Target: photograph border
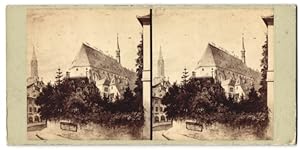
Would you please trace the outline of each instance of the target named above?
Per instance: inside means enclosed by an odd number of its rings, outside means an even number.
[[[297,55],[296,48],[296,5],[134,5],[88,5],[78,6],[66,5],[30,6],[12,5],[6,7],[6,37],[7,41],[6,50],[6,76],[7,83],[6,87],[7,99],[6,98],[7,106],[7,141],[9,145],[47,145],[51,144],[76,145],[125,145],[132,144],[136,145],[147,144],[187,145],[288,145],[295,144],[297,139],[296,118],[297,120],[296,111],[296,96],[297,82],[296,71],[296,59]],[[27,42],[26,37],[26,22],[27,8],[111,8],[133,8],[142,7],[152,9],[163,7],[168,8],[184,8],[195,9],[216,8],[220,9],[241,8],[274,8],[274,51],[274,114],[273,140],[257,140],[253,141],[241,140],[214,140],[192,141],[162,141],[140,140],[93,140],[89,141],[71,140],[51,140],[33,141],[27,139],[26,112],[27,101],[26,98],[26,78],[27,74],[26,57],[26,47]]]

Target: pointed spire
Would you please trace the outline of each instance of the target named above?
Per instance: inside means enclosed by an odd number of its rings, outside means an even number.
[[[246,50],[245,52],[244,39],[244,33],[242,33],[242,47],[241,54],[241,58],[244,64],[246,64],[246,58],[245,54]]]
[[[158,66],[158,71],[157,74],[158,72],[158,77],[163,78],[165,77],[164,70],[164,60],[163,59],[161,46],[160,45],[159,57],[157,65],[158,65],[157,68]]]
[[[35,51],[35,47],[33,46],[32,58],[31,63],[31,77],[36,78],[34,79],[38,79],[38,63]]]
[[[244,40],[244,32],[242,35],[242,50],[245,51]]]
[[[35,51],[35,47],[33,46],[32,61],[33,60],[37,60],[37,59]]]
[[[117,50],[120,51],[119,42],[118,32],[117,34]]]
[[[121,63],[120,52],[119,41],[118,32],[117,35],[117,47],[116,54],[116,58],[119,63]]]
[[[161,46],[160,45],[159,58],[159,59],[163,59]]]

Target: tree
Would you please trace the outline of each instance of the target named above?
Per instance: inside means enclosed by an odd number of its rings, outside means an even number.
[[[186,68],[185,66],[183,73],[182,78],[181,76],[183,85],[185,85],[187,83],[188,77],[188,72]]]
[[[62,78],[63,76],[60,68],[59,67],[56,73],[56,78],[55,76],[56,82],[55,80],[56,85],[60,85],[62,81]]]
[[[254,87],[251,87],[250,91],[248,95],[248,97],[249,101],[259,101],[259,97]]]
[[[143,111],[143,93],[142,95],[143,89],[142,77],[143,71],[143,37],[141,33],[141,40],[137,47],[138,50],[137,55],[138,56],[136,60],[136,72],[137,78],[135,82],[136,87],[134,89],[135,96],[134,101],[135,104],[136,102],[136,108],[134,108],[134,110],[141,111]]]
[[[42,91],[39,95],[36,100],[36,104],[40,106],[40,109],[38,110],[40,114],[42,119],[48,119],[53,117],[57,115],[53,114],[56,112],[52,110],[57,106],[54,105],[56,105],[54,101],[54,92],[55,94],[54,88],[49,82],[42,90]]]
[[[125,92],[123,94],[123,101],[133,103],[134,96],[130,88],[131,87],[127,87],[125,90]]]
[[[266,106],[267,100],[267,78],[268,62],[268,38],[266,34],[266,40],[263,46],[262,47],[263,52],[262,53],[263,58],[261,60],[261,76],[260,87],[258,91],[260,95],[260,97],[265,104]]]
[[[179,107],[178,100],[177,96],[179,95],[180,88],[176,83],[172,83],[174,84],[170,87],[169,88],[167,93],[166,94],[162,99],[162,104],[166,105],[165,111],[167,115],[168,119],[173,119],[177,117],[180,113],[179,112]]]

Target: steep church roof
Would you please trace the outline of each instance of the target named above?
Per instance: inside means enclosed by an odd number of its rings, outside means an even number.
[[[106,71],[120,76],[124,76],[130,79],[130,78],[135,77],[135,73],[131,71],[126,68],[121,66],[121,64],[117,62],[117,60],[109,56],[108,56],[101,51],[96,49],[85,43],[83,43],[79,52],[75,58],[72,63],[72,68],[75,67],[85,67],[87,66],[92,67]]]
[[[254,77],[252,78],[256,79],[260,77],[260,73],[246,66],[246,64],[240,59],[232,55],[231,55],[217,47],[210,43],[209,43],[203,55],[199,61],[196,69],[202,67],[217,67],[232,71],[249,77]]]

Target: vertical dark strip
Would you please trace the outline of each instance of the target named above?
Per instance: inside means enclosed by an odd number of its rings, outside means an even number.
[[[153,118],[152,114],[153,116],[152,111],[153,107],[152,106],[152,70],[153,72],[152,65],[152,43],[153,45],[152,40],[152,30],[153,26],[152,17],[152,9],[150,9],[150,71],[151,69],[150,76],[150,97],[151,95],[150,100],[150,120],[151,118],[150,123],[150,140],[154,139],[153,138],[152,122],[152,116]]]

